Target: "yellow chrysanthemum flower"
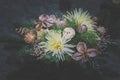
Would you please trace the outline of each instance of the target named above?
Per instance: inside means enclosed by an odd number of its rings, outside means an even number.
[[[73,48],[74,46],[70,44],[67,44],[67,42],[71,41],[67,39],[67,40],[63,37],[62,36],[61,31],[57,31],[51,30],[47,33],[49,34],[46,36],[47,42],[42,42],[43,46],[44,47],[46,52],[48,52],[52,53],[52,56],[56,56],[59,60],[64,60],[64,54],[67,54],[71,56],[73,55],[71,53],[75,52],[69,48]]]

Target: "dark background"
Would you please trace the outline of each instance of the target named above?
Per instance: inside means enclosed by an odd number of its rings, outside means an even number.
[[[120,80],[120,4],[115,4],[110,0],[0,0],[0,80]],[[58,69],[55,64],[46,64],[39,61],[34,60],[30,57],[21,57],[18,52],[21,47],[25,44],[20,36],[16,33],[14,29],[15,29],[14,25],[32,21],[38,18],[39,15],[45,13],[58,15],[56,16],[61,17],[64,12],[68,10],[74,9],[75,8],[83,8],[84,10],[88,10],[92,16],[97,16],[99,20],[99,24],[101,24],[101,26],[105,26],[108,30],[108,32],[111,36],[112,40],[114,41],[114,45],[109,46],[111,47],[111,48],[107,50],[107,56],[103,56],[101,57],[102,59],[101,68],[100,72],[88,69],[89,70],[84,70],[78,65],[70,63],[66,63],[65,65],[61,65]]]

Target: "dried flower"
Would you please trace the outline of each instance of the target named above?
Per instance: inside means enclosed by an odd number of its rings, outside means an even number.
[[[43,14],[39,16],[39,21],[38,19],[37,24],[35,28],[39,30],[42,28],[48,28],[52,26],[53,24],[54,22],[55,24],[56,19],[55,15],[49,15],[51,16],[44,14]]]
[[[31,31],[27,33],[24,37],[25,42],[28,43],[33,43],[36,39],[37,38],[36,35],[37,34],[35,34]]]
[[[82,54],[81,54],[78,52],[77,52],[73,54],[72,57],[74,60],[78,61],[82,59]]]
[[[75,53],[75,55],[74,53],[72,57],[73,59],[79,61],[77,60],[82,60],[82,62],[84,62],[88,60],[88,57],[95,57],[97,54],[97,50],[93,48],[87,49],[87,47],[85,43],[84,42],[80,42],[76,45],[78,46],[76,47],[78,52]]]
[[[67,22],[65,17],[63,20],[57,19],[56,23],[57,27],[62,27],[60,26],[65,27]]]
[[[98,18],[97,17],[93,17],[92,20],[93,20],[93,24],[96,25],[97,25],[97,22]]]

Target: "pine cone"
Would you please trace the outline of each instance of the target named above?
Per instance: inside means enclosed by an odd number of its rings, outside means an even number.
[[[34,54],[31,55],[38,57],[39,58],[41,58],[46,54],[45,50],[40,43],[41,42],[35,41],[35,43],[33,45],[34,50]]]

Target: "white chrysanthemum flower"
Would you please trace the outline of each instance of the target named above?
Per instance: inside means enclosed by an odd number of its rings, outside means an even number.
[[[76,10],[78,9],[74,9],[73,11],[69,12],[68,11],[66,15],[63,16],[66,18],[70,21],[73,22],[75,22],[76,26],[79,26],[77,27],[84,25],[85,25],[89,28],[87,29],[91,29],[93,24],[93,22],[90,15],[86,10],[85,12],[81,9]]]
[[[76,46],[69,44],[66,43],[70,41],[71,40],[66,39],[63,37],[62,36],[61,31],[57,31],[51,30],[47,33],[49,34],[46,36],[47,41],[45,42],[41,42],[41,43],[45,49],[46,52],[49,52],[53,55],[51,56],[55,56],[60,60],[64,60],[64,54],[68,54],[68,55],[72,56],[71,52],[72,54],[74,51],[70,49]]]

